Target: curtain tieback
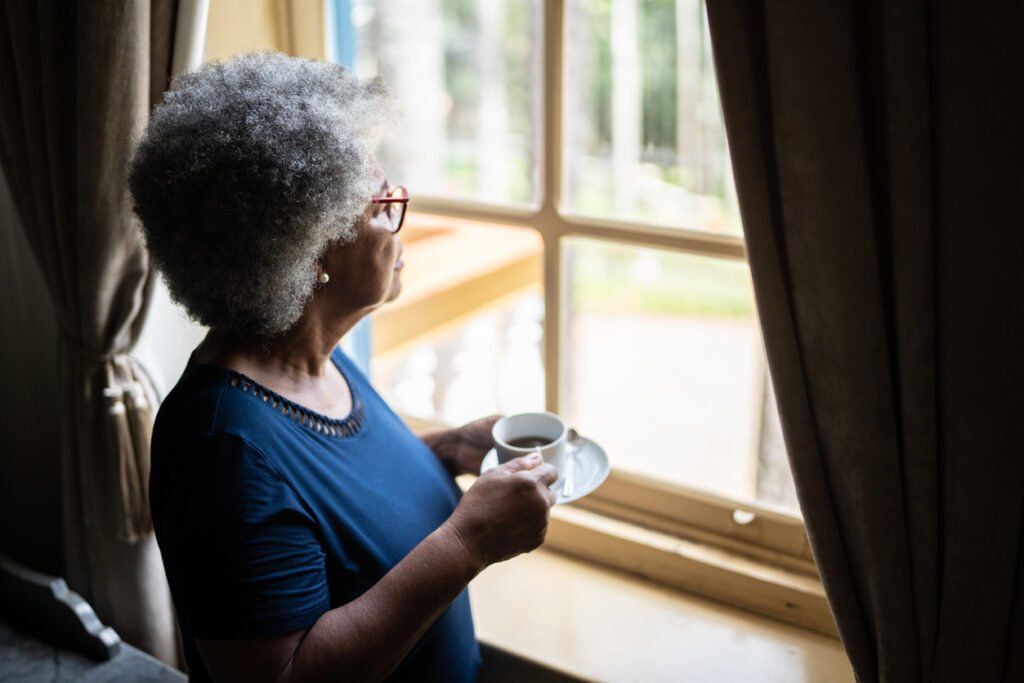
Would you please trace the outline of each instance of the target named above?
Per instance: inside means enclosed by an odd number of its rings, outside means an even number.
[[[115,415],[123,414],[128,410],[149,410],[151,405],[142,384],[138,381],[132,381],[124,384],[107,385],[102,391],[107,403],[108,414]]]
[[[90,459],[80,470],[86,478],[82,484],[87,495],[98,496],[115,504],[113,514],[118,538],[133,545],[147,536],[153,531],[148,495],[148,484],[150,469],[150,443],[155,406],[158,401],[148,375],[139,363],[126,351],[101,352],[87,345],[61,325],[63,353],[79,368],[80,379],[86,383],[79,386],[76,400],[85,412],[96,414],[99,433],[89,429],[83,432],[76,457]]]
[[[87,376],[96,377],[96,373],[102,373],[102,401],[94,401],[94,409],[104,414],[105,434],[91,446],[99,459],[116,461],[116,477],[111,483],[116,488],[117,508],[116,513],[118,537],[129,543],[137,543],[153,531],[148,495],[148,484],[150,469],[150,443],[156,395],[147,373],[127,351],[102,352],[83,343],[77,335],[69,334],[67,327],[60,325],[65,348],[78,358]],[[101,471],[112,471],[107,467],[101,467]]]
[[[115,451],[117,463],[117,485],[119,490],[118,535],[127,542],[136,543],[153,530],[149,506],[148,485],[150,466],[150,441],[152,434],[153,410],[152,392],[147,390],[148,377],[129,354],[122,353],[113,355],[103,363],[106,373],[106,385],[103,391],[107,417],[109,447]]]

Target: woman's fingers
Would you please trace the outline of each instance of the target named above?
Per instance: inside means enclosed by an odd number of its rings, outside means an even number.
[[[558,470],[551,464],[544,462],[539,452],[535,452],[528,455],[519,457],[507,462],[503,466],[513,473],[519,472],[536,480],[543,491],[544,496],[548,502],[548,507],[554,505],[557,499],[557,494],[550,488],[558,478]]]
[[[530,474],[534,476],[545,486],[551,486],[558,479],[558,470],[552,465],[548,463],[543,463],[531,471]]]
[[[558,476],[558,470],[553,466],[544,462],[539,452],[535,452],[530,454],[516,458],[507,462],[502,466],[512,472],[518,472],[529,471],[540,481],[549,486],[554,483]]]
[[[501,465],[502,467],[511,472],[517,472],[529,470],[536,468],[543,462],[540,452],[535,452],[512,459]]]

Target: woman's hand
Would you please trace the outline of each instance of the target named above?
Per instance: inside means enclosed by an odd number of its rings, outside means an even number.
[[[465,495],[447,522],[453,529],[481,570],[488,565],[534,549],[543,543],[547,528],[550,508],[556,499],[549,487],[557,479],[558,473],[552,465],[544,463],[538,452],[509,461],[483,473]]]
[[[467,423],[461,427],[434,431],[421,435],[422,439],[432,450],[453,476],[461,474],[477,474],[480,470],[482,460],[493,445],[491,431],[495,422],[500,419],[500,415],[493,415]]]

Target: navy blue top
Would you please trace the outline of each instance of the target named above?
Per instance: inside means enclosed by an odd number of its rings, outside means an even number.
[[[154,425],[150,493],[154,524],[179,621],[192,680],[211,680],[193,639],[242,639],[285,633],[313,625],[322,614],[363,594],[453,512],[460,490],[430,449],[391,411],[352,362],[337,348],[331,357],[351,387],[353,410],[345,420],[334,420],[307,410],[232,370],[191,362],[161,407]],[[414,647],[389,680],[473,681],[480,662],[467,593],[463,591]]]

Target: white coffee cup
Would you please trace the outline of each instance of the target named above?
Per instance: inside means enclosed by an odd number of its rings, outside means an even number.
[[[491,431],[499,463],[504,463],[512,459],[536,452],[540,452],[544,460],[561,471],[566,449],[567,435],[567,425],[557,414],[547,412],[522,413],[504,417],[498,420]]]

